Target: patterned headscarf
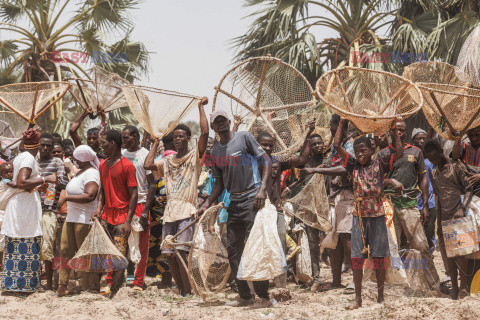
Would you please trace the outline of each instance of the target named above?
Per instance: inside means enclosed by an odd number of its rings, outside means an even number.
[[[39,147],[40,137],[39,133],[35,130],[32,128],[30,128],[23,133],[23,136],[22,140],[24,148],[27,150],[35,149]]]

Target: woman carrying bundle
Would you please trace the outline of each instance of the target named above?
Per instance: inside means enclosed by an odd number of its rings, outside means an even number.
[[[60,255],[61,257],[60,266],[58,295],[61,296],[68,294],[67,288],[69,280],[70,270],[68,265],[68,261],[73,258],[76,252],[80,248],[88,234],[90,229],[92,216],[97,207],[97,197],[100,186],[99,161],[96,154],[91,147],[85,145],[81,145],[74,150],[73,155],[79,169],[80,169],[66,186],[66,195],[59,200],[58,205],[59,209],[66,201],[67,205],[67,215],[65,224],[62,231]],[[82,290],[99,290],[98,274],[94,273],[84,273],[82,279]]]

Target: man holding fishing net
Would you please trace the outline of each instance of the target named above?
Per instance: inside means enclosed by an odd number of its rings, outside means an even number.
[[[159,139],[155,140],[145,160],[144,169],[152,171],[156,179],[164,178],[167,198],[167,205],[164,211],[162,237],[164,244],[161,252],[167,255],[169,269],[182,296],[187,296],[191,294],[191,288],[186,268],[183,267],[187,260],[188,253],[190,249],[189,245],[175,246],[180,254],[176,255],[174,249],[166,245],[165,241],[179,232],[187,228],[184,232],[177,237],[176,241],[183,243],[191,242],[193,238],[193,227],[190,223],[194,220],[193,215],[196,211],[198,191],[198,181],[202,168],[202,158],[207,146],[209,130],[207,120],[203,106],[209,102],[206,97],[199,102],[200,124],[201,132],[196,150],[189,150],[189,144],[191,137],[191,131],[189,127],[180,123],[173,131],[173,141],[177,153],[163,158],[155,162],[155,154],[159,144]]]

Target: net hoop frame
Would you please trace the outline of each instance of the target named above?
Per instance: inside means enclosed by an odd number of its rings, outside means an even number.
[[[371,120],[386,119],[393,119],[397,116],[400,116],[404,119],[418,113],[422,108],[424,104],[424,98],[421,91],[415,83],[408,79],[398,75],[388,72],[375,70],[356,67],[345,66],[330,71],[324,74],[317,80],[315,93],[318,98],[330,108],[333,113],[345,114],[351,117],[356,118],[367,119]],[[338,78],[338,72],[343,70],[347,70],[364,72],[368,72],[380,74],[385,74],[389,76],[394,77],[409,84],[402,90],[406,91],[407,89],[414,88],[417,92],[420,100],[417,107],[411,111],[404,113],[390,116],[380,115],[372,116],[374,115],[362,115],[350,112],[339,107],[332,103],[327,99],[323,95],[320,90],[320,84],[323,79],[332,74],[336,75]]]
[[[44,81],[42,82],[38,82],[18,83],[5,85],[0,87],[0,92],[1,92],[3,88],[10,87],[19,87],[23,86],[27,84],[32,85],[36,85],[35,96],[33,103],[33,108],[32,113],[30,119],[26,117],[19,112],[3,99],[1,93],[0,94],[0,102],[6,107],[12,111],[23,119],[29,123],[35,123],[35,120],[48,110],[51,107],[64,97],[69,90],[72,85],[66,81]],[[42,111],[35,115],[35,106],[37,98],[39,86],[46,83],[54,83],[60,85],[66,85],[66,87],[59,96],[54,99],[53,102],[49,103],[46,107],[44,107]],[[17,93],[22,93],[21,91]]]
[[[316,99],[314,90],[304,75],[298,70],[289,64],[275,57],[269,55],[267,56],[254,57],[241,61],[236,64],[224,74],[219,83],[219,84],[214,87],[215,91],[212,106],[212,112],[215,112],[218,94],[220,93],[226,96],[242,106],[249,111],[248,114],[243,116],[242,119],[248,118],[247,131],[249,132],[252,127],[257,120],[258,119],[264,122],[267,128],[272,132],[278,143],[282,146],[283,150],[273,153],[272,156],[280,156],[291,154],[291,150],[297,149],[302,144],[304,139],[300,139],[289,146],[286,146],[282,139],[270,123],[267,118],[262,112],[276,111],[289,108],[300,107],[309,108],[313,118],[315,113],[315,109],[319,101]],[[272,62],[287,68],[292,71],[307,85],[311,95],[311,100],[303,102],[272,107],[267,107],[261,110],[259,105],[267,66]],[[244,65],[245,65],[253,61],[257,61],[264,62],[262,73],[260,80],[258,89],[256,89],[256,101],[254,106],[250,106],[246,103],[221,88],[228,76]]]
[[[423,97],[424,91],[428,91],[434,98],[434,93],[438,93],[453,96],[476,99],[480,100],[480,89],[472,86],[461,86],[442,83],[430,83],[421,82],[417,83]],[[466,131],[468,131],[470,126],[473,122],[480,114],[480,108],[475,112],[471,118],[464,127],[464,128],[459,131],[453,128],[453,126],[445,115],[442,108],[435,97],[435,99],[432,99],[438,110],[440,114],[440,118],[444,119],[451,132],[457,139],[461,139],[461,138]],[[434,130],[440,135],[445,138],[450,139],[446,131],[437,131],[437,124],[432,124],[429,117],[425,116],[427,120]],[[478,93],[478,95],[474,95],[465,93],[452,92],[447,90],[445,90],[450,88],[453,89],[466,89],[470,91],[470,94],[472,91]],[[428,86],[435,86],[440,87],[445,89],[432,88]],[[424,104],[423,108],[426,108],[427,104]],[[426,114],[425,109],[423,114]]]
[[[174,96],[185,98],[189,98],[193,100],[198,100],[200,101],[204,98],[190,94],[182,93],[176,91],[140,85],[130,84],[121,87],[123,92],[125,96],[125,91],[129,90],[133,90],[134,93],[136,89],[139,90],[162,94]],[[162,137],[169,133],[180,123],[179,119],[182,119],[192,110],[187,108],[182,113],[177,120],[173,121],[171,126],[164,132]],[[135,94],[137,103],[140,104],[142,103],[139,98],[137,94]],[[128,100],[126,97],[128,107],[132,110],[132,108],[128,102]],[[151,132],[148,133],[153,137],[156,136]],[[143,130],[147,131],[143,126],[142,124]],[[135,113],[132,111],[133,115]],[[141,124],[139,120],[140,126]]]
[[[84,110],[91,112],[94,112],[93,108],[87,103],[85,95],[83,88],[80,84],[80,82],[87,83],[91,84],[94,90],[97,95],[101,95],[103,93],[99,93],[97,87],[97,83],[107,86],[105,83],[101,82],[96,82],[92,80],[88,79],[78,78],[69,78],[64,81],[75,82],[75,84],[72,84],[70,90],[69,88],[70,93],[75,100],[80,106],[83,110],[82,104],[75,95],[72,91],[74,86],[78,87],[80,92],[81,98],[84,102],[82,103],[88,107]],[[110,104],[113,104],[124,96],[124,94],[121,86],[109,85],[108,86],[117,89],[121,94]],[[112,109],[105,112],[109,112],[119,108]],[[99,106],[103,108],[105,106]]]
[[[195,243],[194,239],[196,239],[200,228],[201,228],[203,221],[209,217],[210,213],[221,208],[225,208],[223,202],[220,202],[218,205],[208,208],[201,217],[200,217],[195,225],[195,227],[192,241],[190,245],[190,249],[188,257],[188,265],[187,274],[191,285],[195,292],[200,296],[201,296],[204,301],[208,299],[208,295],[207,295],[199,290],[193,278],[192,266],[194,247]],[[228,270],[222,279],[223,283],[227,282],[231,272],[230,264],[228,264]],[[225,288],[225,284],[223,286],[218,288],[210,294],[216,294]]]

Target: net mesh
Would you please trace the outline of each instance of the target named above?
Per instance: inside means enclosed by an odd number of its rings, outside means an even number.
[[[128,106],[121,87],[130,84],[127,80],[121,78],[118,74],[107,71],[95,65],[92,72],[92,80],[80,79],[81,78],[68,79],[72,85],[70,91],[77,102],[83,109],[93,112],[98,112],[99,105],[106,112],[119,108]]]
[[[287,158],[299,148],[305,137],[305,129],[307,122],[313,118],[316,102],[312,94],[313,90],[303,75],[296,69],[278,59],[269,56],[248,59],[236,65],[224,75],[216,89],[213,104],[213,110],[222,109],[233,118],[235,116],[242,120],[239,130],[251,131],[256,137],[262,131],[270,132],[277,140],[272,154],[282,160]]]
[[[299,219],[307,225],[318,229],[327,232],[331,230],[332,226],[328,218],[329,212],[329,204],[323,175],[314,174],[302,190],[294,197],[289,200],[293,207],[293,214]]]
[[[91,229],[80,248],[74,257],[69,261],[68,265],[73,269],[84,272],[109,272],[121,269],[126,269],[128,265],[128,259],[122,255],[112,242],[97,218],[95,219]]]
[[[223,290],[230,275],[230,269],[226,247],[226,224],[215,224],[215,232],[211,233],[208,229],[209,223],[216,220],[219,211],[223,206],[223,202],[208,209],[200,219],[196,225],[191,249],[189,254],[188,273],[191,285],[197,294],[201,296],[203,300],[211,300],[215,299],[215,294]]]
[[[183,117],[187,115],[202,99],[192,95],[166,90],[140,86],[134,85],[129,85],[122,87],[128,104],[133,114],[145,130],[149,132],[154,138],[160,138],[172,131],[176,127]]]
[[[471,32],[461,49],[459,55],[457,59],[457,76],[461,79],[469,83],[478,88],[480,87],[480,24]]]
[[[457,76],[457,68],[447,63],[441,62],[431,61],[426,62],[420,62],[414,63],[404,68],[403,77],[415,83],[430,83],[449,84],[459,86],[465,86],[466,82]]]
[[[396,116],[406,118],[418,112],[423,104],[423,98],[419,89],[409,80],[391,73],[352,67],[343,67],[326,73],[317,81],[316,88],[317,95],[332,111],[349,120],[362,132],[367,133],[384,134],[389,128],[392,120]]]
[[[456,86],[447,84],[425,83],[418,83],[419,87],[423,94],[425,102],[423,107],[423,111],[428,122],[441,136],[447,139],[458,139],[469,129],[480,125],[480,117],[478,117],[480,110],[480,90],[467,87]]]
[[[7,85],[0,87],[0,103],[12,111],[25,120],[32,122],[45,112],[56,102],[62,98],[68,90],[70,86],[68,82],[32,82],[28,83],[24,83]]]

